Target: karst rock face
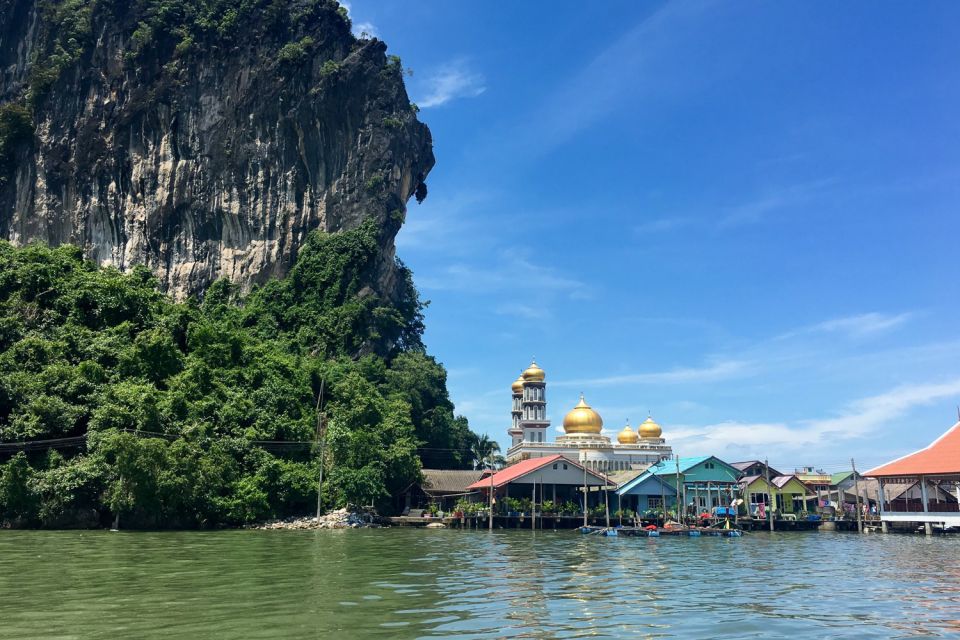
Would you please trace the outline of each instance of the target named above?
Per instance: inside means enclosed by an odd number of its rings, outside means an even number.
[[[7,133],[0,159],[0,235],[15,243],[77,244],[95,262],[124,270],[141,263],[152,269],[166,291],[178,299],[200,293],[215,279],[228,278],[245,288],[286,272],[308,232],[318,228],[331,232],[350,229],[373,217],[383,230],[384,262],[377,285],[386,294],[393,285],[393,241],[412,195],[425,193],[424,181],[434,162],[430,131],[418,120],[404,88],[402,67],[378,39],[354,39],[343,11],[331,0],[0,0],[0,107]]]

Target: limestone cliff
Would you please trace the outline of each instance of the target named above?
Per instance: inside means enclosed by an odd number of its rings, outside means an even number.
[[[14,242],[76,243],[93,261],[125,270],[138,262],[151,267],[167,291],[179,298],[202,291],[211,281],[224,276],[246,287],[286,272],[307,232],[317,228],[333,232],[354,227],[372,216],[381,225],[386,258],[378,285],[387,291],[391,288],[393,243],[411,195],[425,196],[425,178],[434,163],[429,129],[418,121],[405,90],[399,59],[388,57],[382,41],[354,39],[344,11],[332,0],[0,0],[0,234]]]

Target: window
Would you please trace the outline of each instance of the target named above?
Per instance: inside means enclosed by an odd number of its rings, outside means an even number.
[[[659,509],[662,505],[661,496],[647,496],[648,509]]]
[[[558,464],[556,463],[554,463],[552,467],[555,470],[559,469],[558,468]]]
[[[568,467],[566,463],[563,464],[563,469],[566,470],[568,469]]]

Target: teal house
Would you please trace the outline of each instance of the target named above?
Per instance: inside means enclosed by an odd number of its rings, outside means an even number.
[[[637,496],[637,512],[642,513],[650,508],[658,508],[661,499],[660,482],[664,483],[668,508],[677,503],[677,494],[689,513],[698,513],[722,506],[729,506],[738,492],[738,480],[741,474],[738,469],[714,456],[699,456],[660,461],[635,478],[622,484],[618,489],[622,504],[627,507],[628,496]],[[658,506],[642,508],[644,504]]]
[[[649,511],[659,510],[665,501],[668,509],[673,509],[676,504],[676,489],[668,482],[652,473],[648,470],[621,485],[617,492],[621,508],[630,510],[642,515]]]

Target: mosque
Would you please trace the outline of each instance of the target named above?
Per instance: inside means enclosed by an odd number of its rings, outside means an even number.
[[[589,469],[605,473],[634,469],[643,469],[662,460],[672,458],[672,451],[663,438],[661,428],[650,416],[635,430],[628,424],[618,433],[616,443],[602,433],[603,423],[602,417],[587,404],[582,394],[578,403],[563,419],[563,435],[559,435],[554,442],[548,442],[546,433],[550,423],[546,416],[546,389],[545,372],[534,360],[512,385],[512,422],[507,434],[511,437],[511,445],[506,454],[507,463],[512,464],[523,460],[560,454],[571,460],[582,463]]]

